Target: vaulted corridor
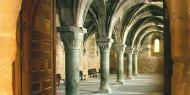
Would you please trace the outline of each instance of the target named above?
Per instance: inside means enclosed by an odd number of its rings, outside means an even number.
[[[190,30],[190,0],[0,0],[0,87],[0,95],[190,95],[190,36],[189,38]]]

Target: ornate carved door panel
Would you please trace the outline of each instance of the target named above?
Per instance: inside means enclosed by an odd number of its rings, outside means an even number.
[[[25,95],[54,95],[55,93],[54,75],[55,71],[54,66],[54,28],[54,0],[24,0],[21,13],[22,17],[22,35],[24,36],[22,40],[23,48],[23,54],[22,73],[22,94]]]

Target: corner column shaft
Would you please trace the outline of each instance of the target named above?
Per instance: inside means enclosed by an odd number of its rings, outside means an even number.
[[[137,61],[138,55],[138,50],[134,50],[133,53],[133,76],[138,76],[138,59]]]
[[[128,64],[128,68],[127,69],[128,73],[127,77],[128,79],[132,79],[133,78],[132,73],[132,58],[133,48],[128,48],[126,49],[127,57],[128,62],[127,60]]]
[[[120,45],[122,46],[116,46],[116,49],[118,61],[117,66],[118,64],[117,73],[117,82],[122,83],[120,84],[124,84],[124,65],[123,60],[124,62],[123,58],[125,49],[126,46],[124,45]]]

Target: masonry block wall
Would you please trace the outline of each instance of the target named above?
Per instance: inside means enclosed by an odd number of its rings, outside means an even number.
[[[116,72],[116,70],[118,66],[117,65],[118,61],[117,60],[117,56],[114,46],[112,46],[112,48],[110,50],[110,73],[115,74]]]
[[[163,64],[164,59],[163,61],[163,56],[149,56],[147,53],[147,51],[141,51],[138,56],[138,70],[139,74],[163,74],[164,68],[163,70],[164,62]]]
[[[96,44],[96,39],[94,34],[90,39],[89,37],[89,41],[88,39],[85,49],[87,50],[84,50],[84,47],[80,47],[82,48],[81,51],[81,57],[80,66],[80,70],[84,71],[83,72],[83,74],[88,75],[88,70],[91,69],[96,68],[97,71],[99,71],[100,63],[100,58],[99,49]]]
[[[145,49],[140,51],[138,55],[138,73],[141,74],[163,74],[164,72],[164,64],[163,49],[163,45],[161,41],[160,52],[158,53],[154,53],[153,50],[148,51],[146,50]],[[117,56],[115,52],[115,49],[113,48],[111,48],[110,53],[110,70],[111,72],[109,73],[112,73],[113,68],[114,69],[116,70],[117,68]],[[127,72],[127,63],[128,65],[127,60],[128,60],[126,54],[124,54],[124,69],[126,74]],[[114,71],[113,72],[114,74]]]

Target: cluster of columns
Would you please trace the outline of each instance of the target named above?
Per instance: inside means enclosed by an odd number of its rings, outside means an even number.
[[[80,56],[80,47],[83,40],[84,33],[86,33],[86,29],[80,27],[70,26],[62,26],[58,28],[59,33],[60,31],[61,36],[61,40],[63,41],[65,49],[65,62],[66,82],[66,95],[77,95],[81,94],[78,92],[80,91],[79,86],[79,74]],[[100,87],[99,92],[108,93],[112,92],[111,91],[109,84],[109,54],[112,42],[113,42],[113,40],[108,38],[103,38],[101,39],[97,39],[97,43],[100,49],[100,62],[101,76]]]
[[[81,94],[78,92],[80,91],[79,86],[79,75],[80,55],[80,48],[83,41],[83,37],[87,30],[81,27],[69,26],[62,26],[58,28],[58,30],[61,35],[61,40],[63,41],[65,49],[65,61],[66,83],[66,95],[77,95]],[[99,92],[104,93],[110,93],[111,91],[109,83],[109,65],[110,49],[113,42],[113,40],[109,38],[101,38],[97,39],[97,44],[100,50],[100,74],[101,72],[100,81],[100,85]],[[123,61],[124,53],[126,52],[128,56],[127,55],[128,63],[128,71],[127,78],[132,79],[133,75],[136,76],[138,75],[137,70],[137,58],[138,50],[134,50],[133,48],[126,48],[126,46],[124,45],[118,45],[116,48],[116,50],[118,58],[118,66],[117,79],[118,83],[124,84],[124,59]]]

